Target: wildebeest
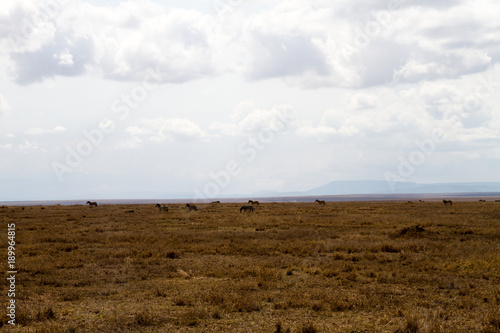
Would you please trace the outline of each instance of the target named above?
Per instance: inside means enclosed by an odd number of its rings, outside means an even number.
[[[211,203],[213,204],[220,204],[220,201],[215,201],[213,202]]]
[[[168,211],[168,207],[164,205],[161,205],[157,203],[155,207],[157,207],[161,213],[161,211],[169,212]]]
[[[479,202],[486,202],[486,200],[482,199],[480,199]]]
[[[248,211],[253,212],[254,210],[253,206],[242,206],[240,209],[240,214],[243,211],[247,212]]]
[[[98,206],[97,202],[93,202],[87,201],[86,204],[89,204],[90,207],[97,207]]]
[[[188,211],[193,211],[191,210],[197,211],[197,207],[194,205],[190,204],[186,204],[186,207],[190,210]]]
[[[255,201],[249,200],[248,203],[253,205],[257,205],[258,206],[259,205],[259,201]]]
[[[324,200],[319,200],[317,199],[314,201],[321,205],[325,205],[326,204]]]
[[[451,206],[452,205],[452,201],[450,200],[444,200],[443,198],[443,202],[445,206],[449,204]]]

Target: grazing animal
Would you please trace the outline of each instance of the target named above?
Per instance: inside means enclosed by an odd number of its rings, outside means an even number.
[[[195,205],[187,204],[186,205],[186,206],[189,210],[190,211],[195,210],[193,211],[197,211],[197,207]]]
[[[240,209],[240,214],[243,211],[247,212],[248,211],[253,212],[254,210],[253,206],[242,206]]]
[[[259,201],[255,201],[249,200],[248,203],[250,204],[259,206]]]
[[[97,207],[98,206],[97,202],[93,202],[87,201],[86,204],[89,204],[90,207]]]
[[[211,203],[213,204],[220,204],[220,201],[215,201],[213,202]]]
[[[445,206],[449,204],[451,207],[452,205],[452,201],[450,200],[443,200],[443,202]]]
[[[495,200],[495,202],[500,202],[500,200]]]
[[[324,200],[319,200],[317,199],[314,201],[321,205],[325,205],[326,204]]]
[[[155,208],[156,207],[158,208],[160,212],[163,211],[168,212],[168,207],[164,205],[156,204]]]
[[[479,202],[486,202],[486,200],[480,199]]]

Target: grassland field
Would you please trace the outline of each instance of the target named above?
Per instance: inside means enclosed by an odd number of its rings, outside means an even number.
[[[442,202],[328,202],[323,206],[316,203],[261,203],[254,212],[240,213],[241,203],[197,204],[198,211],[188,212],[184,204],[169,204],[169,212],[161,212],[152,205],[102,205],[92,208],[84,205],[62,206],[0,206],[2,266],[7,273],[7,225],[14,223],[16,231],[16,326],[9,325],[6,306],[9,302],[6,279],[0,300],[4,303],[0,330],[15,332],[267,332],[271,333],[342,332],[476,332],[487,333],[500,332],[500,202],[456,201],[452,206],[444,206]]]

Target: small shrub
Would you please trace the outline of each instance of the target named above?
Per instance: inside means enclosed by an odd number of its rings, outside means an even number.
[[[394,332],[397,333],[418,333],[419,329],[419,324],[417,318],[414,316],[409,315],[405,315],[405,326],[403,329],[399,329]]]
[[[172,259],[179,259],[180,257],[180,255],[174,251],[171,251],[166,254],[166,256],[167,258]]]
[[[402,229],[394,235],[392,236],[397,237],[404,237],[402,236],[413,237],[420,236],[421,234],[422,233],[426,231],[424,228],[418,225],[411,227],[407,227]]]
[[[135,314],[134,319],[134,323],[141,326],[152,326],[156,324],[155,320],[153,315],[146,311],[142,311],[140,312]]]
[[[388,244],[385,244],[380,247],[381,252],[390,253],[399,253],[399,250],[393,246]]]
[[[274,333],[289,333],[291,332],[290,328],[284,329],[282,326],[281,322],[278,322],[276,325],[276,329]]]
[[[305,323],[307,324],[303,324],[301,328],[300,328],[298,332],[301,333],[317,333],[318,331],[312,323]]]
[[[498,311],[490,312],[488,313],[485,318],[483,326],[483,333],[500,333],[500,311],[496,310]]]
[[[182,314],[178,317],[177,324],[180,325],[192,327],[200,325],[200,321],[209,317],[208,313],[205,310],[193,309]]]
[[[174,304],[177,306],[191,306],[193,305],[191,301],[192,300],[187,299],[179,298],[181,297],[177,297],[173,299]]]
[[[35,317],[36,321],[42,321],[55,319],[55,314],[50,306],[49,308],[42,310],[38,311],[38,312]]]
[[[167,297],[168,294],[167,293],[163,291],[158,288],[157,287],[155,294],[158,297]]]

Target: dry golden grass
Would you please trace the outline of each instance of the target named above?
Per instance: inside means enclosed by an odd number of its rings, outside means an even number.
[[[160,212],[152,205],[53,206],[0,207],[0,218],[2,222],[1,251],[6,254],[7,223],[16,223],[17,285],[17,324],[13,332],[346,332],[500,332],[500,202],[461,202],[445,207],[442,202],[349,202],[327,203],[324,207],[314,203],[261,203],[253,213],[239,213],[240,204],[199,204],[197,212],[188,212],[184,205],[169,205],[169,213]],[[5,305],[8,299],[5,291],[0,298]],[[1,323],[5,329],[7,317]]]

